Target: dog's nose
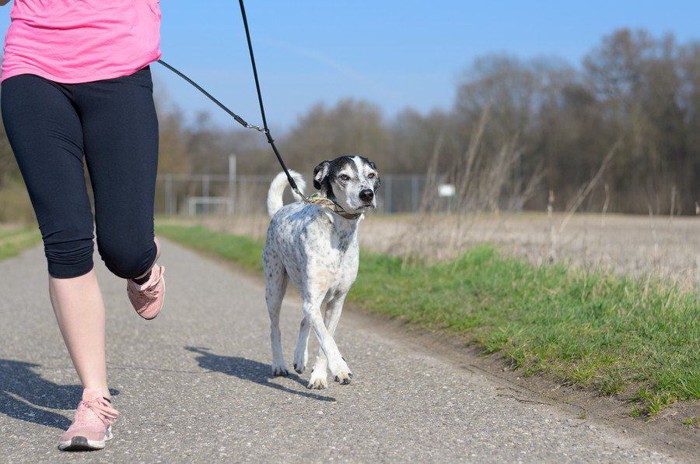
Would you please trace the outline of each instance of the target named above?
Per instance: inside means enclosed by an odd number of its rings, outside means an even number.
[[[359,196],[362,201],[367,202],[371,202],[374,197],[374,192],[370,189],[365,189],[360,192]]]

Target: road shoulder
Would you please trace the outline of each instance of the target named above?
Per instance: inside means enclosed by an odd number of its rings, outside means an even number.
[[[668,406],[651,420],[631,416],[632,407],[629,403],[612,396],[603,396],[591,390],[565,385],[540,375],[524,376],[517,370],[513,370],[505,359],[497,353],[485,355],[478,348],[455,336],[411,327],[401,322],[373,313],[366,312],[356,304],[347,303],[340,324],[358,330],[369,331],[419,352],[428,354],[454,366],[482,376],[498,386],[500,396],[512,398],[520,402],[553,406],[570,416],[575,418],[578,426],[599,427],[604,426],[619,432],[622,441],[626,437],[644,447],[659,451],[681,461],[696,462],[700,459],[700,428],[681,424],[684,417],[700,417],[700,401],[689,401]],[[225,266],[252,284],[262,288],[265,284],[261,275],[209,253],[196,251],[201,255]],[[300,305],[300,300],[293,288],[286,297],[287,302],[296,300]]]

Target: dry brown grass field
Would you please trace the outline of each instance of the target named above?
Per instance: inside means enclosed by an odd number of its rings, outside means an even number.
[[[369,214],[360,227],[360,240],[364,249],[401,256],[414,256],[430,261],[448,260],[457,256],[473,245],[484,243],[494,244],[504,253],[525,258],[534,264],[557,262],[581,269],[609,271],[642,279],[662,279],[686,289],[700,288],[700,217],[675,217],[577,214],[572,216],[525,213],[521,214],[426,215],[386,216]],[[251,217],[213,218],[199,219],[193,222],[203,223],[212,229],[260,238],[264,237],[268,222],[267,216]]]

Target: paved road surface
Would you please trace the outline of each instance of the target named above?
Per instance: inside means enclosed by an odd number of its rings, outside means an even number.
[[[114,401],[122,416],[115,429],[115,438],[105,451],[66,456],[55,449],[60,432],[68,426],[81,392],[51,312],[46,289],[46,274],[42,251],[38,247],[0,264],[0,462],[307,462],[670,462],[672,458],[640,446],[624,434],[587,421],[553,405],[519,400],[490,379],[374,329],[361,315],[344,313],[337,340],[356,377],[351,385],[342,386],[332,382],[329,390],[306,390],[308,375],[270,378],[268,321],[261,284],[167,241],[162,246],[168,289],[165,311],[153,322],[142,321],[129,306],[123,281],[110,275],[100,263],[98,271],[108,310],[108,364],[111,386],[118,391]],[[300,310],[294,296],[283,307],[283,332],[287,361],[291,363]]]

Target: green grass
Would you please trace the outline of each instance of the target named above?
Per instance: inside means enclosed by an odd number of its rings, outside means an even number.
[[[256,271],[262,271],[262,265],[261,256],[263,243],[247,237],[230,235],[212,232],[200,226],[189,227],[174,225],[158,225],[157,233],[177,242],[198,250],[209,253],[233,262],[249,270]]]
[[[402,320],[413,326],[456,335],[480,346],[487,352],[500,352],[526,375],[541,374],[554,377],[565,383],[594,389],[605,395],[624,393],[634,402],[633,415],[653,416],[661,408],[674,402],[700,398],[700,297],[660,283],[643,283],[606,274],[575,272],[560,266],[533,266],[522,260],[502,256],[492,246],[479,246],[453,262],[430,266],[417,262],[407,264],[399,258],[363,252],[358,278],[348,298],[366,310]],[[176,241],[231,260],[251,270],[260,270],[262,243],[248,238],[213,232],[200,227],[163,226],[158,228],[159,233]]]
[[[41,237],[35,228],[23,227],[18,227],[14,228],[0,229],[0,260],[15,256],[22,251],[35,245],[40,242]]]
[[[685,418],[682,422],[682,424],[687,426],[696,428],[700,428],[700,416],[695,416],[693,417],[689,417]]]

